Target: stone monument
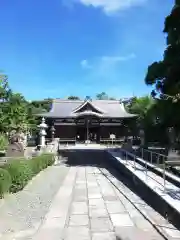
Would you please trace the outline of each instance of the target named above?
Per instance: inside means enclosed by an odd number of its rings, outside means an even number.
[[[11,136],[10,140],[10,144],[8,146],[6,153],[6,157],[24,157],[24,147],[23,143],[19,141],[19,135],[17,134],[13,135],[15,136]]]

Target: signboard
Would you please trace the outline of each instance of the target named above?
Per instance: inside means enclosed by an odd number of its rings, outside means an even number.
[[[114,134],[110,134],[110,139],[114,140],[115,138],[116,140],[116,135]]]

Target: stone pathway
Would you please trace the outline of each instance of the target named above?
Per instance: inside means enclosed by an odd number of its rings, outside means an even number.
[[[43,220],[48,211],[52,201],[63,181],[69,170],[69,168],[62,166],[54,166],[46,169],[35,177],[24,189],[24,190],[15,194],[6,196],[4,200],[0,200],[0,239],[6,239],[10,240],[17,239],[13,236],[27,235],[26,236],[34,234],[42,223]]]
[[[44,222],[32,239],[35,240],[50,240],[48,239],[58,240],[62,239],[69,240],[130,240],[139,240],[143,239],[152,240],[160,240],[164,239],[131,203],[119,192],[99,169],[95,167],[71,167],[62,187],[59,190],[53,202],[49,212],[46,216]],[[109,174],[106,169],[101,169],[107,174]]]
[[[35,179],[36,186],[40,178],[38,190],[42,188],[42,192],[38,192],[38,196],[43,202],[42,206],[39,202],[29,204],[36,198],[36,194],[32,194],[35,188],[33,183],[29,184],[26,189],[19,193],[17,200],[11,201],[13,207],[8,218],[9,210],[8,206],[0,208],[0,228],[4,220],[6,220],[3,226],[10,227],[13,233],[3,234],[0,239],[7,240],[88,240],[164,240],[162,239],[176,240],[180,239],[180,233],[160,215],[150,207],[140,198],[115,177],[114,169],[110,169],[110,165],[106,168],[102,162],[104,158],[103,152],[98,154],[91,152],[91,154],[82,152],[79,156],[75,151],[69,159],[69,164],[74,158],[74,166],[67,165],[55,166],[49,169],[50,175],[45,175],[42,179],[44,172]],[[167,236],[164,239],[148,220],[152,220],[156,228],[161,232]],[[90,164],[89,159],[92,163],[96,162],[96,156],[99,160],[99,164],[100,168]],[[87,163],[89,164],[82,167],[82,162]],[[1,209],[4,209],[4,216]]]

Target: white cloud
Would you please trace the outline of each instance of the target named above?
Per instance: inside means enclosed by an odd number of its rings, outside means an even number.
[[[93,59],[92,63],[87,60],[85,60],[81,61],[81,67],[82,65],[83,69],[87,69],[91,68],[86,75],[87,81],[92,81],[92,79],[103,79],[103,81],[109,81],[111,78],[111,82],[113,79],[116,80],[118,75],[119,75],[120,70],[123,66],[123,64],[128,62],[129,61],[130,61],[137,57],[136,56],[133,52],[132,54],[124,55],[107,56],[103,56]]]
[[[109,63],[114,64],[120,62],[122,62],[130,60],[135,58],[137,56],[133,53],[131,54],[130,54],[126,56],[104,56],[102,57],[102,61],[111,64]]]
[[[118,63],[123,62],[129,61],[137,57],[136,56],[133,52],[132,54],[131,54],[124,56],[116,55],[118,56],[104,56],[97,58],[94,62],[93,60],[93,64],[90,64],[88,60],[86,59],[82,60],[80,63],[81,67],[84,69],[95,69],[100,68],[100,69],[109,67],[116,66]]]
[[[89,64],[88,60],[85,59],[80,62],[82,63],[80,63],[82,68],[86,69],[90,69],[93,67]]]
[[[75,0],[87,6],[92,6],[96,8],[100,8],[107,14],[111,14],[116,12],[122,10],[135,6],[140,5],[144,3],[149,0]]]

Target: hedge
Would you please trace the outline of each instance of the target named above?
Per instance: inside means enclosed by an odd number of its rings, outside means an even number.
[[[53,155],[51,154],[44,154],[39,156],[38,156],[31,159],[30,162],[31,168],[34,175],[35,175],[41,171],[42,170],[48,167],[49,166],[53,165],[54,161]]]
[[[6,135],[2,133],[0,133],[0,150],[3,151],[1,150],[6,150],[6,149],[8,145],[8,139]]]
[[[54,158],[52,154],[44,154],[33,158],[29,160],[25,159],[13,160],[10,162],[4,165],[2,170],[8,174],[10,175],[11,182],[8,186],[8,188],[2,187],[2,193],[9,191],[13,193],[22,190],[28,182],[28,181],[32,179],[32,177],[39,173],[42,170],[46,168],[54,163]],[[3,184],[0,177],[0,187],[1,189],[1,184]]]
[[[10,174],[9,173],[7,170],[0,168],[0,198],[2,198],[3,197],[5,193],[9,192],[10,187],[12,183]]]
[[[4,168],[9,172],[11,177],[12,183],[10,187],[10,192],[16,192],[23,189],[24,187],[31,178],[32,178],[33,174],[32,170],[28,162],[28,160],[15,160],[7,164],[6,164]]]

